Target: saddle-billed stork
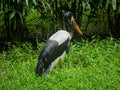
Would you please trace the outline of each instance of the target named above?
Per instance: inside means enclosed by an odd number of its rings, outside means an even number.
[[[56,65],[58,61],[62,60],[64,58],[65,54],[69,52],[70,44],[70,40],[72,39],[74,31],[74,28],[80,35],[84,35],[83,34],[76,22],[74,18],[72,13],[70,12],[66,12],[64,15],[65,23],[68,27],[68,30],[60,30],[58,31],[50,37],[46,43],[43,47],[39,57],[38,60],[38,62],[36,68],[36,72],[37,76],[45,74],[47,74],[52,70],[53,66],[55,66]]]

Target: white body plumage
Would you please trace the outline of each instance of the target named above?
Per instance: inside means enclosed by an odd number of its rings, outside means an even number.
[[[71,38],[70,33],[64,30],[60,30],[58,31],[49,38],[49,40],[53,40],[57,41],[59,45],[61,44],[69,38],[71,41]]]

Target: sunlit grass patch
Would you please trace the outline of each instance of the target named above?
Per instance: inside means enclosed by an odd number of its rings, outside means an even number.
[[[11,48],[10,51],[5,51],[1,53],[0,54],[0,90],[49,90],[47,89],[54,90],[74,90],[78,89],[93,90],[116,90],[120,89],[120,85],[119,87],[120,81],[120,54],[120,42],[119,40],[115,40],[112,38],[108,38],[110,39],[103,40],[95,39],[89,42],[90,41],[81,40],[80,42],[76,41],[71,42],[71,48],[69,53],[65,58],[64,64],[63,62],[62,64],[62,68],[59,67],[59,65],[55,67],[49,75],[44,75],[41,77],[36,77],[35,73],[35,69],[39,53],[40,53],[41,48],[43,45],[43,43],[38,45],[39,47],[37,51],[32,50],[31,44],[27,44],[27,43],[23,44],[21,47],[17,46],[14,46],[12,50]]]

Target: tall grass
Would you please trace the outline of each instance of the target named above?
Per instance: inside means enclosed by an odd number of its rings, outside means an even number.
[[[1,53],[0,54],[0,90],[64,90],[114,90],[119,90],[120,88],[120,60],[120,42],[119,40],[115,40],[112,38],[108,38],[110,39],[104,40],[95,39],[90,42],[89,41],[81,40],[80,42],[74,41],[71,44],[71,48],[70,52],[65,58],[65,60],[61,69],[58,64],[49,75],[40,77],[36,77],[35,73],[35,69],[37,61],[38,56],[43,45],[43,43],[39,44],[39,50],[36,51],[32,50],[31,44],[26,44],[15,46],[11,49],[9,51],[5,51]]]

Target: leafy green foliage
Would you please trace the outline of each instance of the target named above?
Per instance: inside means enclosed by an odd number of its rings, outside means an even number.
[[[44,31],[39,28],[42,34],[43,33],[45,32],[46,28],[49,29],[50,29],[49,26],[51,26],[47,24],[50,24],[45,22],[51,21],[51,19],[52,16],[50,17],[48,16],[52,15],[52,14],[51,10],[52,11],[51,9],[50,11],[51,7],[46,0],[23,0],[25,1],[17,0],[2,0],[0,3],[0,14],[1,18],[0,16],[0,21],[2,21],[2,26],[3,27],[5,28],[2,28],[4,30],[5,34],[4,36],[9,40],[14,41],[14,40],[18,41],[23,39],[24,38],[28,37],[29,32],[33,30],[29,30],[32,28],[30,26],[34,26],[33,27],[34,32],[37,31],[35,27],[42,27],[42,29],[44,29]],[[29,24],[29,20],[30,21],[37,23],[35,24],[31,23],[33,24],[27,25]],[[32,16],[29,15],[33,14],[31,19],[29,19],[27,18]],[[50,19],[46,19],[46,17],[48,17],[51,18]],[[45,23],[45,25],[43,24],[40,23]],[[38,12],[40,14],[37,14]],[[29,27],[30,27],[31,28],[27,28]],[[36,13],[34,14],[32,13]],[[1,27],[1,23],[0,25]],[[36,12],[37,10],[37,13]],[[2,20],[1,19],[2,17]],[[34,21],[35,20],[37,21]]]
[[[71,42],[71,48],[70,52],[66,57],[64,63],[62,63],[62,68],[60,68],[58,64],[48,76],[44,75],[41,77],[36,77],[35,73],[35,69],[37,61],[38,56],[43,45],[43,43],[39,44],[39,50],[35,51],[32,50],[31,44],[30,44],[24,43],[26,44],[14,46],[14,48],[9,51],[0,53],[0,89],[3,90],[24,89],[28,90],[30,89],[39,90],[37,89],[44,90],[49,90],[47,89],[56,90],[61,90],[65,89],[66,90],[82,89],[89,90],[87,89],[98,90],[116,90],[120,89],[119,82],[120,84],[120,59],[120,54],[119,56],[120,50],[120,41],[112,38],[111,38],[104,40],[94,39],[90,42],[88,41],[82,40],[79,42],[75,41]]]
[[[34,4],[36,4],[36,1],[34,0],[23,0],[25,1],[17,0],[1,0],[0,5],[0,9],[1,7],[0,11],[3,13],[1,14],[3,17],[4,24],[3,27],[5,28],[3,28],[6,34],[5,37],[6,35],[7,39],[12,40],[19,40],[23,38],[24,35],[25,37],[27,30],[26,24],[25,22],[25,18],[27,14],[28,11],[32,8],[33,8]]]
[[[59,29],[63,29],[64,27],[63,16],[66,11],[71,11],[74,15],[78,24],[80,25],[81,29],[86,31],[89,30],[92,32],[92,30],[96,31],[99,35],[99,33],[107,31],[106,33],[110,32],[113,36],[118,37],[119,37],[120,27],[120,1],[118,0],[96,0],[98,1],[92,0],[63,0],[23,0],[25,1],[17,0],[1,0],[0,5],[0,29],[3,29],[3,31],[0,31],[0,33],[7,37],[9,39],[18,40],[22,38],[28,37],[29,31],[31,34],[31,31],[36,33],[40,32],[42,38],[46,37],[53,32],[54,32]],[[30,19],[27,17],[31,17]]]

